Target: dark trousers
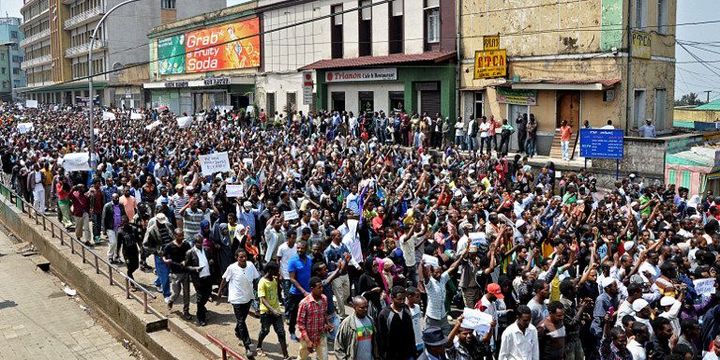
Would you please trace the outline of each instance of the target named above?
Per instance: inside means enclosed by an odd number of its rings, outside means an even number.
[[[525,144],[527,136],[526,131],[524,128],[520,129],[519,127],[518,132],[518,142],[519,152],[525,152]]]
[[[295,332],[297,321],[298,310],[299,304],[303,298],[303,294],[291,294],[288,300],[289,314],[290,317],[289,322],[289,331],[291,335],[296,333]]]
[[[501,136],[501,141],[498,149],[498,153],[500,153],[502,155],[507,155],[509,150],[508,148],[509,148],[510,136],[504,137]]]
[[[268,312],[260,315],[261,329],[258,337],[258,341],[257,345],[260,349],[265,338],[270,332],[270,327],[272,326],[278,338],[281,345],[284,345],[286,341],[283,320],[282,316],[277,316],[273,314]]]
[[[248,329],[246,324],[246,320],[251,306],[251,302],[243,304],[233,304],[233,308],[236,319],[235,335],[243,344],[247,348],[250,346],[251,342]]]
[[[91,220],[93,224],[92,230],[93,236],[98,242],[101,234],[101,224],[102,214],[94,213],[92,214],[91,215]]]
[[[134,280],[133,273],[138,269],[139,265],[139,254],[137,248],[133,249],[134,248],[127,248],[129,249],[124,249],[123,254],[126,263],[127,269],[127,276]]]
[[[207,321],[207,311],[206,304],[208,301],[211,294],[212,286],[212,281],[210,276],[206,276],[195,281],[193,285],[196,291],[197,313],[197,318],[199,322],[203,322]]]
[[[480,144],[479,149],[481,154],[482,154],[484,150],[485,148],[488,154],[492,153],[491,152],[490,147],[490,137],[481,137],[480,140]]]
[[[290,316],[289,305],[290,294],[291,282],[289,279],[282,279],[281,283],[282,289],[283,300],[284,312],[285,317],[289,319]]]

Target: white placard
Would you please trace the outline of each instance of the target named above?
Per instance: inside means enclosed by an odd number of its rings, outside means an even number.
[[[156,128],[162,124],[163,123],[159,120],[157,120],[152,123],[146,126],[145,129],[150,131]]]
[[[19,123],[17,126],[18,133],[20,134],[24,134],[29,132],[33,130],[34,128],[33,123]]]
[[[222,116],[223,115],[226,113],[229,113],[233,111],[234,107],[232,106],[219,106],[217,107],[218,113],[218,115]]]
[[[94,128],[94,135],[96,135],[96,136],[100,134],[100,129]]]
[[[204,176],[209,176],[215,173],[220,172],[227,172],[231,170],[228,154],[227,152],[222,152],[218,153],[204,155],[200,155],[200,161],[202,172]]]
[[[78,171],[88,171],[90,170],[88,154],[87,151],[83,153],[70,153],[63,156],[62,166],[65,170],[69,172]]]
[[[696,293],[700,295],[710,295],[715,293],[715,278],[705,278],[693,280],[694,285]]]
[[[144,117],[144,115],[140,113],[132,112],[131,111],[130,118],[132,120],[142,120]]]
[[[299,219],[299,215],[296,210],[292,210],[290,211],[284,211],[283,213],[283,217],[285,221],[291,221]]]
[[[246,114],[252,115],[253,114],[254,114],[255,109],[253,105],[248,105],[246,108]]]
[[[227,185],[226,188],[226,196],[229,198],[238,198],[243,196],[244,188],[243,190],[243,185]]]
[[[107,121],[109,121],[116,120],[116,116],[114,113],[110,112],[103,112],[102,119],[102,120]]]
[[[177,123],[179,128],[182,129],[188,128],[191,126],[192,122],[192,117],[188,116],[184,117],[181,117],[177,118]]]
[[[490,325],[493,320],[492,316],[481,311],[476,309],[465,308],[463,312],[463,320],[461,324],[462,328],[475,330],[476,334],[481,337],[485,335],[490,329]]]
[[[26,100],[26,102],[25,106],[28,108],[38,108],[38,101],[36,100]]]
[[[243,162],[246,167],[248,169],[252,167],[253,163],[253,159],[251,158],[243,158]]]

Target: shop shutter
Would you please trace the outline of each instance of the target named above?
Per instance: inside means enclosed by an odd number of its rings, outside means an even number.
[[[421,113],[426,113],[430,116],[434,116],[436,113],[440,113],[441,103],[441,97],[439,91],[421,91]],[[446,113],[442,115],[447,115]]]

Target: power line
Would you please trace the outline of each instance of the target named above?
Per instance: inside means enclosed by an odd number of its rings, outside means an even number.
[[[293,28],[298,26],[310,24],[319,20],[330,19],[337,16],[352,12],[385,4],[389,4],[393,0],[380,0],[380,1],[337,12],[282,26],[273,29],[260,31],[255,34],[244,36],[239,38],[208,46],[195,49],[189,52],[187,51],[163,58],[159,58],[128,65],[118,69],[104,71],[93,75],[95,77],[126,70],[135,67],[142,66],[187,55],[188,53],[192,53],[222,46],[227,44]],[[627,29],[620,24],[616,24],[621,27],[615,28],[608,26],[592,26],[554,29],[534,31],[527,32],[523,31],[512,33],[500,34],[498,35],[507,37],[512,36],[521,36],[569,31],[623,31]],[[37,91],[89,79],[91,76],[84,76],[70,80],[34,88],[27,91]],[[713,20],[663,25],[663,27],[693,26],[720,23],[720,20]],[[661,26],[628,27],[631,29],[637,29],[656,28]],[[464,36],[461,38],[481,38],[487,35],[473,35],[471,36]],[[547,4],[524,7],[529,8],[545,6],[553,6],[556,4]],[[479,14],[483,12],[477,12],[473,13],[464,13],[463,16],[468,15]],[[137,48],[145,46],[144,43]],[[522,9],[523,7],[513,8],[516,9]],[[449,35],[446,39],[452,38]]]
[[[704,62],[704,60],[700,58],[689,50],[683,43],[679,42],[678,41],[678,45],[682,48],[692,57],[696,60],[698,61],[706,68],[714,74],[719,77],[720,77],[720,73],[716,72],[714,68]]]

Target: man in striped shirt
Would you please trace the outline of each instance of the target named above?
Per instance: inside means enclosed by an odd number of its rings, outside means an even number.
[[[176,224],[176,228],[183,228],[183,219],[180,215],[180,210],[184,208],[187,203],[188,203],[189,199],[188,195],[185,194],[185,190],[182,184],[178,184],[175,188],[177,193],[171,196],[170,204],[174,208],[175,214]]]
[[[186,205],[180,210],[180,214],[183,220],[183,230],[186,241],[191,242],[187,239],[194,239],[196,234],[197,236],[200,232],[200,224],[203,219],[204,215],[203,211],[198,207],[199,199],[196,197],[192,197]]]

